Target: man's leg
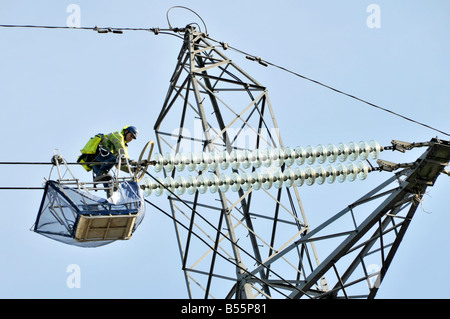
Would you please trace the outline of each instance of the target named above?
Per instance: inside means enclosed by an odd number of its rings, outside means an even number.
[[[109,183],[112,179],[112,175],[109,172],[116,162],[116,158],[113,154],[106,150],[99,147],[99,151],[98,151],[94,161],[102,164],[92,165],[95,177],[94,178],[94,182],[107,182],[103,184],[105,188],[109,188],[105,190],[109,198],[112,194],[112,190],[110,189],[112,185]]]

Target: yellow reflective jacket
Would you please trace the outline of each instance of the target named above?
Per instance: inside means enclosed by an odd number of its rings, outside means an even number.
[[[101,139],[100,144],[107,148],[111,153],[117,157],[118,156],[122,154],[124,154],[129,160],[129,157],[127,149],[127,144],[124,139],[123,130],[121,131],[119,133],[119,131],[108,134],[103,136],[102,141]],[[123,152],[119,153],[119,149],[123,149]]]
[[[86,163],[92,161],[94,156],[97,152],[99,145],[101,145],[111,152],[111,153],[117,157],[120,155],[125,155],[129,159],[127,148],[127,144],[124,138],[124,129],[119,132],[119,131],[108,134],[107,135],[99,134],[91,138],[81,151],[82,155],[78,156],[77,162],[82,163]],[[92,166],[86,164],[82,165],[88,172],[92,170]],[[121,170],[128,171],[127,167],[122,165]],[[118,151],[122,148],[122,152]]]

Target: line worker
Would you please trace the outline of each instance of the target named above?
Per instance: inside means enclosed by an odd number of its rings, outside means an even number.
[[[129,160],[130,165],[136,165],[136,161],[130,161],[127,148],[129,143],[133,140],[137,138],[138,132],[137,127],[128,125],[126,126],[120,131],[113,132],[105,135],[100,133],[91,138],[82,150],[78,160],[79,163],[87,163],[82,166],[88,171],[93,171],[94,177],[94,182],[105,181],[110,181],[112,177],[109,172],[113,166],[117,164],[119,156],[122,156]],[[128,172],[128,168],[126,165],[122,165],[120,169],[124,171]],[[96,164],[93,162],[98,162],[102,164]]]

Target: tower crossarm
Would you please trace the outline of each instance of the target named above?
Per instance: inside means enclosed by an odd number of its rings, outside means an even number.
[[[321,298],[374,298],[390,264],[417,209],[427,188],[434,185],[439,175],[444,172],[450,160],[450,142],[432,138],[427,149],[413,164],[398,172],[384,183],[368,193],[319,226],[285,249],[274,254],[264,262],[264,267],[268,267],[278,259],[308,242],[314,241],[318,244],[332,239],[340,241],[335,248],[290,294],[289,298],[300,298],[306,295]],[[353,227],[346,232],[336,233],[336,225],[345,215],[351,215],[353,222]],[[364,215],[357,215],[356,210],[361,208],[382,198],[382,202],[375,209],[367,210],[362,209]],[[315,290],[318,281],[325,276],[331,289],[320,291]],[[369,273],[367,265],[375,260],[380,266],[375,273]],[[395,182],[399,183],[397,187],[388,187]],[[365,293],[360,290],[356,285],[363,286]],[[258,272],[259,265],[252,273]],[[359,224],[356,220],[362,220]]]

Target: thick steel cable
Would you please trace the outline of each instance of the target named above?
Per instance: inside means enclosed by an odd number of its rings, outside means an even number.
[[[351,94],[350,94],[319,81],[313,79],[309,77],[305,76],[281,66],[265,60],[260,57],[247,53],[241,50],[231,46],[228,43],[220,42],[209,37],[208,39],[217,43],[221,45],[225,49],[231,49],[241,54],[245,55],[247,59],[257,62],[264,66],[268,66],[269,65],[289,73],[306,80],[319,85],[333,91],[351,98],[368,105],[386,112],[404,119],[413,123],[427,128],[448,136],[450,136],[450,134],[426,124],[413,119],[388,109],[375,104]]]
[[[56,165],[51,162],[19,162],[8,161],[4,162],[0,162],[0,165]],[[85,162],[81,163],[77,162],[70,162],[64,164],[71,165],[94,165],[111,164],[111,162]]]
[[[143,31],[152,32],[156,35],[162,34],[174,36],[183,40],[183,38],[177,34],[171,32],[179,32],[184,31],[184,28],[171,28],[167,29],[153,28],[142,28],[120,27],[97,27],[99,26],[91,27],[78,27],[58,26],[36,25],[0,25],[0,27],[7,28],[24,28],[47,29],[59,29],[82,30],[89,30],[96,31],[99,33],[110,33],[120,34],[124,31]]]
[[[0,187],[0,190],[43,190],[46,188],[42,187],[16,187],[12,186],[10,187]]]
[[[373,107],[401,118],[403,119],[445,135],[450,137],[450,134],[429,125],[380,106],[358,97],[308,77],[263,59],[257,56],[247,53],[228,44],[208,37],[212,41],[219,43],[222,47],[231,49],[237,52],[245,55],[249,59],[257,62],[265,66],[269,65],[321,86],[338,93],[346,96]],[[117,27],[118,28],[104,27],[98,28],[97,26],[93,27],[79,27],[57,26],[31,25],[0,25],[0,27],[11,28],[34,28],[55,29],[92,30],[101,33],[106,33],[110,32],[115,33],[121,33],[124,31],[149,31],[154,33],[155,35],[160,34],[165,34],[175,36],[183,40],[183,38],[176,34],[170,32],[179,32],[185,30],[182,28],[171,28],[167,29],[151,28],[139,28]],[[192,10],[182,7],[185,9]]]

